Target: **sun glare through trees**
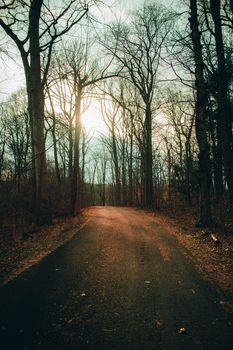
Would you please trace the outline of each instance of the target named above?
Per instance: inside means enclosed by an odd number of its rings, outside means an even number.
[[[107,128],[105,122],[104,124],[104,119],[100,109],[101,109],[100,104],[94,101],[91,101],[89,106],[86,111],[85,110],[82,114],[82,124],[87,133],[92,132],[93,132],[95,137],[106,134],[107,132]]]
[[[154,1],[102,2],[97,0],[77,1],[65,0],[57,3],[45,0],[6,1],[0,1],[0,54],[5,66],[0,83],[1,100],[0,161],[1,192],[2,196],[1,221],[26,222],[36,225],[49,223],[63,212],[70,215],[77,215],[84,206],[106,204],[143,207],[154,211],[162,209],[183,207],[196,209],[196,223],[200,226],[212,226],[219,219],[215,209],[217,203],[226,206],[231,213],[233,193],[232,108],[232,2],[228,0],[220,1]],[[16,215],[11,217],[13,203],[21,203],[22,199],[24,204],[15,209]],[[15,79],[15,85],[9,72],[11,66]],[[62,196],[57,196],[62,187]]]

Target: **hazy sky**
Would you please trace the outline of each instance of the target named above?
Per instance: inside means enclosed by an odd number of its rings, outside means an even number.
[[[24,74],[22,67],[21,60],[15,50],[11,52],[11,55],[15,61],[7,59],[5,56],[0,64],[0,100],[5,99],[11,92],[16,90],[20,87],[23,87],[25,83]],[[111,0],[115,5],[111,7],[110,12],[115,16],[119,18],[121,13],[126,13],[131,10],[139,6],[144,2],[144,0]],[[156,0],[159,2],[169,7],[176,4],[178,0]],[[154,2],[150,0],[145,0],[145,4],[146,3]],[[106,16],[110,17],[109,11],[107,16],[107,13]]]

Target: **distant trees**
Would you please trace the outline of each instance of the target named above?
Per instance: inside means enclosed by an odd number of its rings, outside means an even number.
[[[197,190],[198,180],[196,176],[196,165],[197,161],[196,156],[197,148],[194,134],[195,112],[193,97],[192,95],[170,90],[166,90],[167,101],[162,109],[166,117],[167,127],[159,132],[163,135],[166,148],[167,157],[166,155],[168,178],[168,196],[171,201],[171,192],[177,191],[184,194],[188,205],[192,205],[192,193]]]
[[[81,116],[83,112],[88,106],[91,95],[96,84],[111,77],[115,76],[118,74],[109,72],[109,62],[102,67],[98,61],[91,58],[90,50],[92,45],[81,40],[74,42],[68,46],[64,46],[60,55],[57,53],[53,63],[55,68],[51,70],[52,77],[51,88],[48,87],[48,94],[52,111],[54,110],[51,94],[55,94],[55,99],[59,104],[59,108],[63,116],[63,124],[66,119],[68,121],[69,143],[69,166],[70,188],[70,212],[74,215],[80,212],[81,208],[81,192],[83,173],[82,175],[83,166],[81,166],[81,139],[82,129]],[[54,77],[56,81],[54,84]]]
[[[132,85],[136,87],[140,95],[140,102],[144,109],[143,132],[143,152],[142,163],[143,185],[143,202],[145,207],[154,208],[153,162],[152,158],[152,129],[153,107],[153,100],[155,92],[157,75],[164,42],[171,28],[171,20],[170,16],[165,9],[161,7],[157,4],[149,5],[144,4],[141,8],[134,13],[132,17],[129,25],[121,23],[111,26],[110,39],[107,44],[107,49],[113,54],[117,61],[123,68],[121,76],[130,81]]]
[[[23,89],[12,95],[7,101],[1,102],[0,107],[0,121],[1,125],[0,136],[0,189],[1,196],[0,215],[0,221],[7,219],[8,215],[16,217],[20,220],[23,220],[22,215],[28,220],[28,211],[30,206],[31,196],[28,190],[28,182],[30,181],[31,167],[31,147],[30,122],[27,108],[26,91]]]
[[[115,184],[115,191],[114,196],[115,200],[115,204],[119,206],[121,203],[122,186],[121,176],[120,153],[119,135],[119,131],[122,125],[121,120],[121,115],[119,110],[119,106],[116,102],[112,101],[107,104],[106,105],[106,101],[104,101],[101,108],[103,117],[109,132],[109,137],[105,138],[105,143],[111,155],[112,167],[112,173],[113,181]]]
[[[31,150],[30,135],[30,125],[25,91],[21,90],[10,97],[8,101],[1,103],[1,122],[3,135],[1,139],[2,143],[1,162],[1,178],[4,177],[10,176],[17,185],[17,190],[20,191],[22,179],[27,179],[29,175]],[[4,162],[9,162],[13,165],[9,174],[9,168],[4,166]]]

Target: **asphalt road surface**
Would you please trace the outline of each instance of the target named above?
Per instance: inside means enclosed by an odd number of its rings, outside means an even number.
[[[224,311],[219,303],[220,297],[213,286],[203,280],[186,257],[188,253],[163,227],[156,224],[151,217],[142,211],[129,208],[98,207],[93,210],[90,220],[74,239],[58,249],[12,282],[0,289],[0,350],[27,350],[142,350],[181,350],[202,349],[217,350],[233,349],[232,317]]]

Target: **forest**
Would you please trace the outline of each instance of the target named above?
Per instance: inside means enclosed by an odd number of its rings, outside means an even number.
[[[78,215],[84,207],[96,205],[130,206],[144,208],[151,211],[176,210],[184,208],[195,208],[195,223],[201,227],[208,227],[218,224],[219,212],[232,218],[233,190],[233,23],[233,0],[182,0],[171,6],[165,1],[146,1],[119,16],[110,1],[40,0],[0,0],[0,52],[2,64],[11,59],[14,51],[24,73],[25,85],[19,89],[12,88],[12,93],[0,100],[0,226],[5,227],[13,224],[18,226],[31,225],[37,226],[51,224],[55,218]],[[100,128],[95,120],[99,115],[102,119]],[[91,127],[87,127],[85,120],[88,116]],[[0,78],[0,90],[3,81],[5,77]]]

